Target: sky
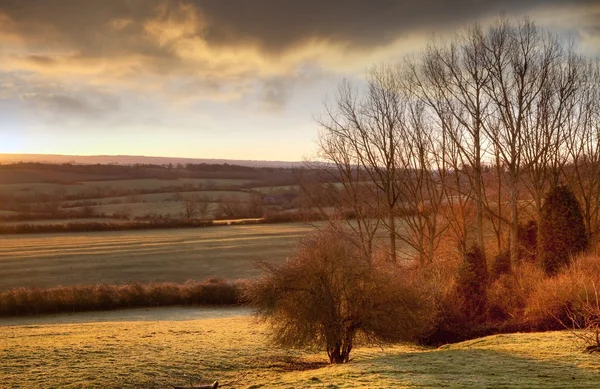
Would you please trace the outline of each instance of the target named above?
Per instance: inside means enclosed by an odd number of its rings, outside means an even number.
[[[128,155],[294,161],[310,158],[315,154],[318,134],[316,119],[324,110],[324,103],[332,100],[342,79],[358,84],[372,65],[397,61],[424,48],[431,39],[449,38],[474,21],[486,25],[501,15],[511,18],[529,17],[538,25],[574,42],[581,52],[600,56],[600,2],[581,0],[454,0],[143,0],[0,0],[0,153],[21,153],[86,155]]]

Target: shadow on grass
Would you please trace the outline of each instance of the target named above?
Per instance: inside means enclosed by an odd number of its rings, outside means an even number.
[[[429,352],[415,352],[377,358],[368,361],[367,373],[376,374],[389,379],[397,379],[399,385],[423,387],[473,388],[600,388],[600,369],[577,367],[574,362],[570,364],[556,361],[531,359],[493,350],[462,350],[437,350]],[[600,368],[600,357],[597,364]]]

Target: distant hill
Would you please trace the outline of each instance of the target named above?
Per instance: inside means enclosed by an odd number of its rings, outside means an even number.
[[[175,165],[179,163],[184,164],[190,163],[197,164],[205,163],[208,164],[227,164],[252,167],[271,167],[288,168],[300,166],[302,162],[272,161],[236,160],[222,159],[181,158],[171,157],[133,156],[125,155],[101,155],[89,156],[67,155],[41,154],[4,154],[0,153],[0,164],[19,162],[65,163],[84,164],[116,164],[123,165],[146,164],[164,165],[170,163]]]

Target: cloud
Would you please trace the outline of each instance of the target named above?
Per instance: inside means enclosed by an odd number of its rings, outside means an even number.
[[[218,1],[206,0],[113,0],[93,1],[68,0],[1,0],[0,5],[0,58],[4,71],[33,73],[43,81],[95,88],[110,87],[142,93],[171,94],[175,101],[194,98],[232,101],[254,93],[262,106],[276,109],[283,106],[299,83],[310,83],[324,74],[361,72],[372,63],[390,58],[421,45],[432,31],[452,31],[466,23],[496,16],[502,12],[513,14],[535,13],[542,9],[564,9],[575,15],[570,22],[590,48],[598,41],[599,11],[594,1],[580,0],[457,0],[405,0],[289,0]],[[78,103],[60,97],[70,97],[57,91],[42,106],[85,110],[99,104],[77,98]],[[309,67],[314,76],[302,79],[297,75]]]
[[[0,98],[9,99],[17,97],[29,109],[35,111],[37,115],[57,121],[66,118],[74,118],[86,120],[103,120],[120,113],[121,109],[121,101],[120,97],[110,92],[87,86],[72,87],[58,83],[48,82],[36,76],[30,76],[19,73],[13,73],[0,76],[0,88],[10,93],[0,94]]]

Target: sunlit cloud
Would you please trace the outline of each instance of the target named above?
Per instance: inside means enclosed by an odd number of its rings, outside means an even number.
[[[61,124],[80,128],[81,133],[104,131],[109,134],[145,127],[149,136],[160,128],[190,127],[215,128],[221,123],[223,137],[251,121],[269,123],[275,133],[283,126],[296,127],[301,119],[303,131],[315,127],[312,118],[319,109],[325,94],[332,91],[342,78],[360,79],[374,63],[401,60],[405,55],[422,50],[432,37],[448,37],[475,20],[484,24],[503,14],[509,17],[529,16],[540,25],[576,40],[581,51],[598,54],[600,44],[600,6],[593,1],[521,0],[472,2],[468,0],[449,2],[441,0],[417,1],[378,0],[369,2],[356,0],[304,1],[257,0],[250,2],[172,0],[112,0],[85,2],[78,0],[50,0],[38,1],[4,0],[0,5],[0,104],[10,105],[39,118],[38,131],[57,131]],[[314,131],[306,134],[307,145],[314,136]],[[295,153],[297,159],[308,150]]]

